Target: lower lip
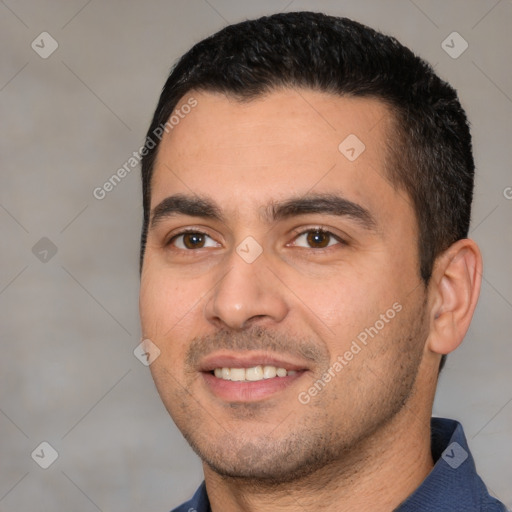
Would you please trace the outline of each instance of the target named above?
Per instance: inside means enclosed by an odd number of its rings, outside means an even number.
[[[210,373],[203,372],[202,375],[204,380],[210,391],[218,397],[225,401],[232,402],[248,402],[261,400],[287,388],[294,382],[302,377],[305,372],[299,370],[296,374],[283,377],[276,377],[252,382],[242,381],[231,381],[218,378]]]

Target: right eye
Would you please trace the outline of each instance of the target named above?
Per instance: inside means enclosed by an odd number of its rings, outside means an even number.
[[[175,235],[169,240],[168,245],[172,245],[178,249],[185,250],[192,250],[210,247],[217,247],[220,245],[205,233],[197,231],[186,231]]]

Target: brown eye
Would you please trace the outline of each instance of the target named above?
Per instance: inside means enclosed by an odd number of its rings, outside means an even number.
[[[185,250],[190,250],[206,248],[213,247],[219,247],[220,245],[208,235],[201,232],[189,231],[176,235],[169,241],[169,245],[172,245],[178,249]]]
[[[331,235],[323,231],[318,230],[314,231],[308,231],[306,239],[308,244],[313,248],[323,248],[328,246],[331,240]]]
[[[205,244],[205,236],[200,233],[184,233],[183,236],[183,245],[189,249],[203,248]]]
[[[323,229],[317,228],[315,229],[308,229],[299,234],[295,239],[291,245],[309,249],[322,249],[330,247],[334,245],[345,245],[341,239],[332,233]]]

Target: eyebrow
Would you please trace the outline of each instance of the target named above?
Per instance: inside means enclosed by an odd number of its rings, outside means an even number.
[[[325,214],[350,218],[367,230],[376,231],[377,222],[372,214],[364,207],[339,195],[333,194],[316,194],[293,198],[280,202],[272,201],[264,210],[263,216],[269,224],[276,221],[307,214]],[[152,211],[150,225],[153,229],[160,222],[167,218],[182,215],[219,221],[225,224],[225,219],[219,207],[209,198],[197,196],[189,196],[182,194],[177,194],[168,197],[161,201]]]
[[[196,196],[188,196],[181,194],[178,194],[168,197],[161,201],[152,211],[150,226],[155,227],[158,223],[167,218],[179,215],[183,215],[208,219],[225,222],[219,208],[209,199]]]
[[[376,230],[377,223],[373,215],[367,209],[360,205],[341,196],[333,194],[318,194],[302,197],[289,199],[281,203],[272,203],[267,210],[267,217],[272,221],[308,214],[325,214],[337,216],[345,216],[351,218],[367,230]]]

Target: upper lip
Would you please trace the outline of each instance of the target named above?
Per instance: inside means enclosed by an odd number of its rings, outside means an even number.
[[[267,365],[285,369],[299,371],[308,369],[305,364],[293,359],[292,357],[282,355],[265,353],[259,353],[256,351],[241,353],[213,353],[203,358],[200,362],[199,367],[199,371],[204,372],[210,372],[217,368],[249,368],[261,365]]]

